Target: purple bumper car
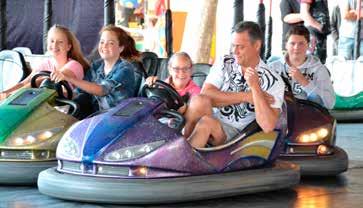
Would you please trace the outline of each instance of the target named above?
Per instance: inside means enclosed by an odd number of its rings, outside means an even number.
[[[58,166],[41,172],[38,179],[38,186],[41,193],[55,197],[70,200],[105,203],[136,204],[168,203],[224,197],[287,188],[297,184],[300,178],[300,168],[291,162],[275,161],[283,147],[286,126],[269,133],[262,133],[256,123],[252,123],[239,135],[228,143],[221,146],[194,149],[182,135],[180,131],[184,124],[184,118],[174,110],[180,106],[180,98],[163,84],[161,88],[147,89],[145,94],[149,98],[131,98],[124,101],[112,109],[76,123],[65,133],[58,146],[57,152]],[[174,119],[176,124],[171,126],[162,122],[165,117]]]

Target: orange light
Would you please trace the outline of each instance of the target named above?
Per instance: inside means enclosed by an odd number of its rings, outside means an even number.
[[[24,143],[24,142],[23,138],[19,137],[15,139],[15,144],[18,145],[23,145]]]
[[[35,142],[36,140],[36,138],[30,135],[26,137],[25,142],[27,144],[31,144]]]
[[[319,145],[317,149],[317,154],[320,155],[327,155],[328,154],[328,150],[327,146],[323,145]]]
[[[328,136],[329,132],[327,129],[323,128],[318,131],[318,135],[320,138],[324,138],[324,137]]]
[[[310,142],[310,138],[308,134],[307,136],[306,134],[302,136],[300,140],[301,142],[305,143]]]
[[[132,170],[132,175],[135,176],[143,177],[147,175],[147,167],[137,167],[137,168]]]
[[[147,168],[146,167],[142,167],[138,169],[140,170],[139,171],[140,175],[141,175],[145,176],[147,173]]]
[[[46,132],[42,132],[38,137],[39,139],[44,140],[48,139],[53,136],[53,133],[50,131],[44,131]]]
[[[318,135],[315,133],[311,133],[310,136],[310,142],[316,142],[318,139]]]

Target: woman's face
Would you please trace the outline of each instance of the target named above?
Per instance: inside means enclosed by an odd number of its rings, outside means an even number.
[[[54,57],[67,57],[68,52],[70,51],[72,46],[67,37],[61,30],[53,29],[48,32],[47,43],[47,49],[51,56],[52,55]]]
[[[173,84],[177,89],[180,89],[185,87],[191,79],[192,72],[192,68],[191,64],[188,59],[182,56],[176,56],[169,67],[169,73],[172,78]]]
[[[119,42],[116,33],[111,31],[105,31],[103,32],[102,32],[98,48],[99,53],[102,59],[107,60],[115,60],[119,59],[121,53],[123,49],[123,46],[119,46]]]

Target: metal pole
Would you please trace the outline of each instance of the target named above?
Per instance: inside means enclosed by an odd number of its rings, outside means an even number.
[[[263,38],[263,39],[260,51],[260,57],[264,58],[265,50],[265,33],[266,29],[265,12],[265,6],[263,0],[260,0],[258,6],[256,17],[257,22],[260,27],[261,30],[264,37]]]
[[[264,61],[267,61],[268,59],[271,55],[272,36],[273,31],[272,15],[272,0],[270,0],[269,3],[270,3],[268,23],[267,24],[265,36],[265,46],[264,57]]]
[[[0,3],[0,50],[3,50],[7,48],[6,43],[6,32],[7,28],[6,11],[6,0],[1,0]]]
[[[353,58],[356,59],[360,56],[360,38],[361,22],[360,18],[361,8],[361,0],[358,0],[357,9],[356,7],[357,13],[356,27],[355,40],[355,45],[353,53]]]
[[[167,57],[171,57],[173,53],[173,43],[172,26],[172,12],[170,8],[170,0],[167,0],[166,10],[165,17],[165,29],[166,45],[166,49]]]
[[[235,0],[233,6],[234,10],[234,14],[233,25],[236,25],[238,22],[243,21],[244,17],[244,1],[242,0]]]
[[[115,15],[114,4],[114,0],[104,0],[104,25],[115,24]]]
[[[43,53],[46,53],[47,49],[47,34],[51,26],[52,12],[52,0],[44,0],[44,5],[43,22]]]

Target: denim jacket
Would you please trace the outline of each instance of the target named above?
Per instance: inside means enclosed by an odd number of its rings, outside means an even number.
[[[105,76],[104,69],[104,64],[103,60],[98,60],[92,63],[91,67],[86,73],[84,80],[95,83],[102,86],[105,96],[97,96],[93,95],[93,100],[91,101],[95,104],[98,103],[99,110],[107,109],[115,106],[122,100],[129,97],[133,96],[135,88],[134,66],[126,60],[119,59],[115,64],[110,72]],[[78,88],[78,92],[84,92]]]

